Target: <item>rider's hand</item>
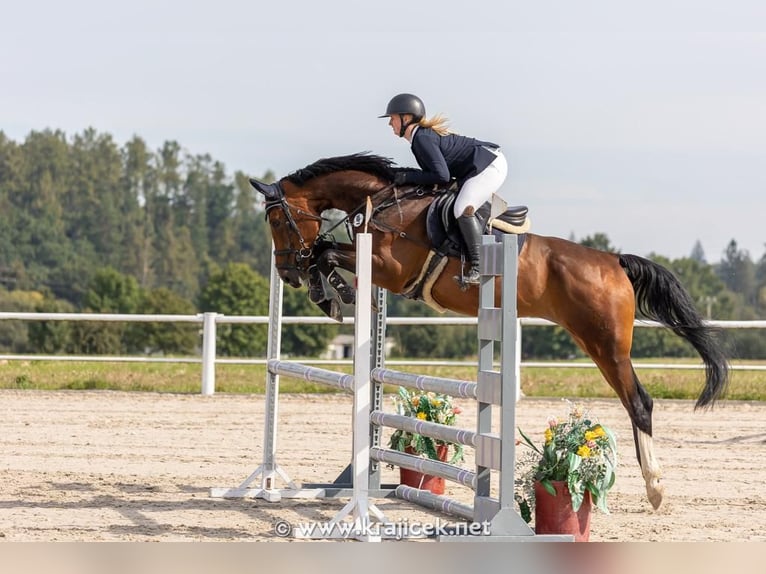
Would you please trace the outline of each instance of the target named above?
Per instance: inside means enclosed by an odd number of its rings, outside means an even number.
[[[397,171],[394,177],[394,183],[398,185],[400,185],[406,183],[406,175],[407,175],[405,171]]]

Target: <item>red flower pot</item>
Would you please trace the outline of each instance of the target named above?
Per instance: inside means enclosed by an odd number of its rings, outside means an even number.
[[[400,467],[400,484],[405,485],[424,490],[427,490],[435,494],[444,494],[445,486],[445,481],[443,478],[430,475],[407,469]],[[445,462],[448,457],[448,445],[436,445],[437,454],[440,461]],[[405,452],[412,454],[416,453],[410,447],[406,447]]]
[[[572,534],[576,542],[588,542],[590,533],[591,501],[590,492],[586,490],[582,504],[577,512],[573,511],[571,497],[567,483],[563,481],[551,481],[556,491],[556,496],[551,495],[540,482],[535,482],[535,533],[540,534]]]

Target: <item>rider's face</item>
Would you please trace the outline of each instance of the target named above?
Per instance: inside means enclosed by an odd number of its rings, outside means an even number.
[[[389,118],[389,126],[391,126],[393,133],[398,137],[400,133],[403,118],[405,122],[411,122],[412,118],[411,114],[392,114]]]

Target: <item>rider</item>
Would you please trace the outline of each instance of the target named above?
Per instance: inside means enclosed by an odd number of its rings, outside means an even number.
[[[447,184],[453,177],[457,180],[460,190],[454,204],[454,214],[466,245],[470,268],[465,277],[455,277],[455,281],[473,284],[479,283],[479,257],[483,224],[475,213],[484,203],[488,202],[503,183],[507,175],[507,163],[497,144],[455,134],[446,128],[447,120],[440,115],[425,120],[425,107],[423,101],[415,95],[407,93],[395,95],[389,102],[385,113],[380,118],[388,117],[390,125],[396,135],[409,141],[416,160],[421,169],[404,169],[396,172],[395,184],[413,184],[420,185]]]

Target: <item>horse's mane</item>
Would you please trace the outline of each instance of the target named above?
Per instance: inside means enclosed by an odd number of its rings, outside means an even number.
[[[286,176],[287,180],[298,186],[305,184],[310,179],[340,171],[355,170],[371,174],[392,182],[394,173],[392,167],[393,163],[391,159],[365,152],[348,155],[321,159]]]

